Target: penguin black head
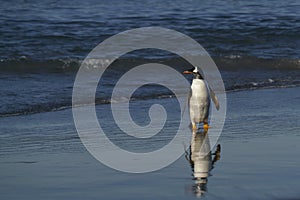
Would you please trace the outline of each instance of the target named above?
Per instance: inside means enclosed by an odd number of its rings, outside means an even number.
[[[193,74],[193,79],[203,79],[203,77],[198,69],[198,67],[194,67],[188,70],[186,70],[182,73],[185,74]]]

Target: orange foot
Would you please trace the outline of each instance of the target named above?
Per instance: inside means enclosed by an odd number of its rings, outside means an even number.
[[[211,128],[208,124],[204,124],[203,127],[204,130],[209,130],[207,129]]]

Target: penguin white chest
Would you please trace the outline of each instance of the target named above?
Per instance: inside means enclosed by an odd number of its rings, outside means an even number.
[[[190,118],[191,118],[192,123],[199,123],[207,121],[209,113],[210,101],[209,92],[206,85],[205,81],[201,79],[194,79],[191,86],[191,93],[189,101]]]

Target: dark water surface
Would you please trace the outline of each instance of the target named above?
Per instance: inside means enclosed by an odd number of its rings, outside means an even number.
[[[183,32],[196,40],[213,55],[224,56],[248,56],[266,58],[292,58],[299,59],[299,35],[300,23],[299,10],[300,2],[295,0],[279,1],[261,1],[257,0],[249,1],[196,1],[192,0],[186,1],[173,0],[161,1],[156,0],[152,1],[123,1],[119,0],[105,1],[92,0],[84,1],[75,0],[71,1],[58,1],[54,0],[36,1],[13,0],[2,2],[0,10],[1,16],[0,20],[1,26],[0,32],[2,37],[0,54],[2,59],[17,59],[24,55],[27,59],[46,60],[68,58],[83,58],[87,52],[104,39],[112,35],[129,29],[150,26],[161,26]]]
[[[150,26],[159,26],[176,30],[190,36],[202,45],[213,58],[220,70],[227,90],[244,90],[271,87],[285,87],[296,86],[300,84],[299,75],[300,18],[299,14],[300,2],[295,0],[281,1],[191,1],[123,1],[119,0],[105,1],[55,1],[51,0],[41,1],[31,1],[13,0],[2,2],[0,8],[0,89],[1,93],[0,116],[7,116],[50,111],[62,109],[71,106],[71,93],[76,72],[80,63],[95,46],[110,36],[129,29]],[[112,65],[116,68],[104,78],[104,87],[102,91],[98,90],[96,104],[110,103],[110,92],[119,75],[125,71],[137,65],[152,62],[157,62],[171,66],[180,71],[188,67],[187,63],[173,55],[165,56],[158,51],[145,52],[137,51],[125,55]],[[160,88],[145,91],[148,95],[143,95],[142,89],[138,98],[155,98],[171,94]]]

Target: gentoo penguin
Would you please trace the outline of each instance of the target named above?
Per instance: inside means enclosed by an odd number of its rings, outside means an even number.
[[[190,117],[192,125],[192,129],[195,130],[197,129],[197,124],[202,123],[203,123],[203,127],[206,131],[209,127],[208,122],[209,111],[210,107],[210,99],[212,99],[215,105],[217,110],[219,110],[219,103],[217,98],[215,94],[210,88],[204,79],[197,67],[194,67],[193,69],[187,70],[182,73],[187,74],[193,74],[193,78],[191,86],[191,88],[188,100],[189,105]]]

